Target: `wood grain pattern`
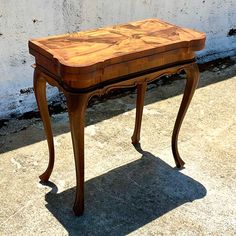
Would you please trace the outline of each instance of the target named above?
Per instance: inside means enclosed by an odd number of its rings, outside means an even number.
[[[166,23],[156,19],[148,19],[150,20],[139,21],[131,23],[82,32],[74,33],[58,36],[49,37],[30,41],[30,47],[35,50],[46,56],[46,57],[58,59],[60,63],[72,67],[89,67],[98,63],[104,63],[107,65],[122,62],[136,58],[171,50],[187,47],[194,51],[204,48],[205,34],[188,29],[181,28],[168,23]]]
[[[190,103],[199,79],[199,73],[198,68],[195,62],[195,51],[203,48],[205,43],[205,34],[188,29],[181,28],[156,19],[149,19],[136,22],[89,31],[50,37],[39,39],[29,41],[29,45],[30,53],[35,56],[36,64],[34,79],[35,94],[37,99],[38,105],[44,125],[49,149],[49,164],[47,170],[40,177],[44,182],[48,180],[52,171],[54,162],[54,150],[53,139],[49,116],[46,101],[46,82],[57,87],[65,94],[67,103],[73,144],[76,172],[76,190],[74,206],[74,211],[76,215],[82,215],[84,208],[84,141],[85,109],[90,98],[95,95],[102,95],[114,89],[137,86],[136,115],[135,127],[132,139],[134,145],[139,143],[145,91],[148,83],[157,79],[164,75],[170,75],[185,70],[187,75],[187,82],[183,97],[175,124],[172,136],[172,150],[175,161],[177,167],[183,167],[184,163],[179,154],[178,149],[178,137],[181,125]]]
[[[45,68],[64,84],[68,89],[73,88],[87,88],[120,76],[123,76],[152,68],[175,63],[185,60],[189,60],[195,57],[194,51],[200,50],[204,47],[206,34],[183,28],[155,19],[149,19],[140,21],[88,31],[62,35],[32,40],[29,41],[29,47],[30,53],[34,55],[36,59],[36,63]]]

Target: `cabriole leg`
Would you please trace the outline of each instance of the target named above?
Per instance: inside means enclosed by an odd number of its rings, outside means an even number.
[[[136,107],[136,112],[135,127],[134,132],[131,139],[134,145],[139,143],[140,139],[141,124],[142,120],[143,111],[145,95],[147,84],[148,83],[144,82],[142,83],[137,85],[137,90]]]
[[[46,97],[46,81],[41,72],[36,68],[35,67],[34,76],[34,90],[37,103],[38,107],[44,127],[45,132],[47,140],[49,151],[49,162],[48,166],[46,170],[40,177],[40,179],[44,182],[48,181],[52,172],[54,164],[54,147],[52,130],[50,120],[47,102]]]
[[[176,120],[172,136],[172,150],[176,165],[179,168],[183,167],[185,163],[184,162],[181,158],[178,151],[178,137],[180,129],[181,126],[186,113],[192,98],[198,83],[199,79],[199,72],[197,64],[193,64],[185,69],[186,75],[187,73],[187,78],[186,85],[182,101],[179,110]]]
[[[74,205],[73,209],[76,216],[83,215],[84,207],[84,136],[85,116],[85,112],[87,105],[89,96],[86,94],[78,94],[76,95],[70,94],[66,96],[68,109],[70,124],[72,139],[74,154],[76,173],[76,193]]]

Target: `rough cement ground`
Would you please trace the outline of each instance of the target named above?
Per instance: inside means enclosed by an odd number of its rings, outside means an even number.
[[[51,177],[51,181],[47,186],[39,183],[38,175],[46,169],[48,152],[41,122],[36,119],[29,121],[23,130],[16,132],[25,121],[9,122],[8,126],[1,130],[0,149],[0,235],[155,235],[236,235],[236,229],[236,90],[236,64],[226,68],[202,72],[200,83],[188,112],[180,133],[179,146],[181,155],[186,162],[185,169],[179,170],[175,169],[170,146],[171,133],[184,88],[184,80],[177,80],[168,85],[150,86],[146,96],[146,104],[143,118],[141,140],[141,148],[137,150],[132,146],[130,139],[133,130],[135,114],[135,95],[131,93],[125,97],[109,100],[103,103],[99,103],[89,108],[87,114],[87,125],[85,135],[86,175],[85,212],[83,216],[78,218],[73,215],[72,208],[74,196],[75,175],[72,148],[66,113],[53,116],[52,120],[55,134],[56,159],[54,172]]]

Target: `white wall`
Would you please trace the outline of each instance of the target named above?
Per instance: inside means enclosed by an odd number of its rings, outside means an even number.
[[[32,75],[33,71],[30,65],[34,62],[28,51],[27,40],[31,38],[82,30],[96,27],[154,17],[162,19],[181,26],[190,27],[207,33],[207,38],[206,49],[198,54],[202,60],[209,60],[230,55],[236,55],[236,36],[226,37],[231,28],[236,28],[236,0],[127,0],[19,0],[0,0],[0,119],[8,117],[11,114],[17,115],[35,108],[35,101],[32,93],[28,93],[21,94],[19,89],[24,89],[32,86]],[[49,94],[51,97],[56,93],[55,89],[50,89]]]

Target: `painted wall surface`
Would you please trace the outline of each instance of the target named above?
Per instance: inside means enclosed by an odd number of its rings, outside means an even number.
[[[0,0],[0,119],[9,117],[11,115],[18,115],[36,108],[36,105],[32,90],[26,90],[32,86],[32,81],[33,69],[29,66],[34,63],[33,57],[28,54],[27,39],[82,30],[147,18],[159,18],[184,27],[189,27],[206,32],[207,38],[206,49],[198,54],[200,60],[209,60],[230,55],[236,55],[236,35],[228,36],[230,29],[236,29],[236,0],[138,0],[117,0],[113,1],[109,0],[23,0],[19,1],[13,0]],[[48,92],[50,99],[59,92],[55,89],[50,88]]]

